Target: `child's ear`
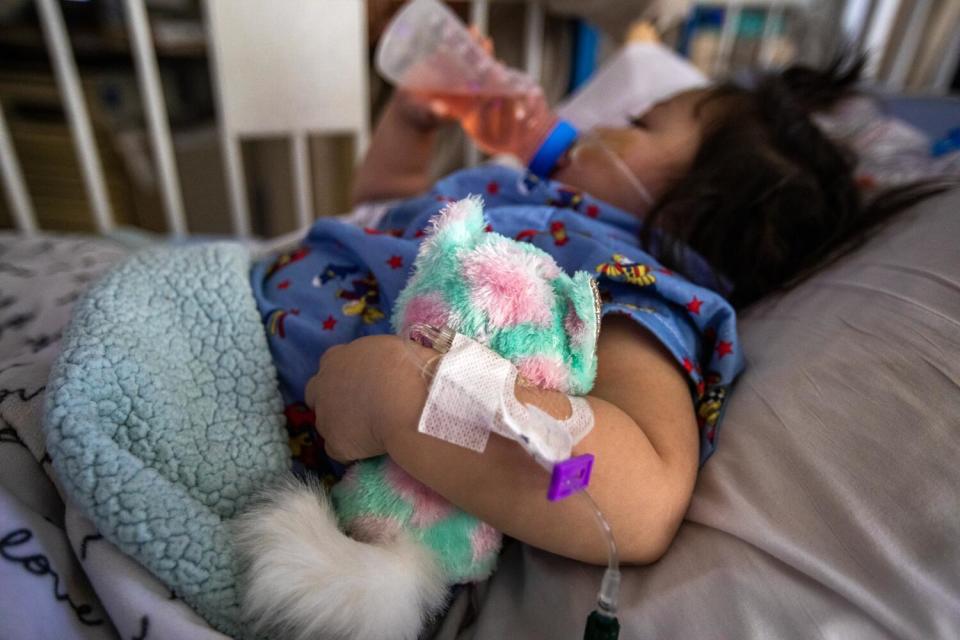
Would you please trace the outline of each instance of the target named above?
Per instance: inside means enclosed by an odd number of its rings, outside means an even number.
[[[578,271],[571,277],[562,276],[555,281],[556,292],[566,300],[566,310],[563,323],[566,334],[570,356],[570,383],[571,393],[578,395],[586,394],[592,388],[596,373],[596,353],[600,322],[600,299],[595,280],[586,271]]]

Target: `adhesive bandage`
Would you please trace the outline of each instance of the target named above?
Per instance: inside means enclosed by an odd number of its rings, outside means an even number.
[[[518,372],[513,364],[479,343],[461,334],[456,334],[435,373],[418,427],[420,432],[478,452],[484,451],[491,431],[518,442],[543,466],[549,469],[553,464],[569,457],[574,445],[592,429],[594,423],[592,411],[584,398],[568,397],[572,414],[564,420],[556,419],[535,407],[522,404],[516,399],[515,390]]]

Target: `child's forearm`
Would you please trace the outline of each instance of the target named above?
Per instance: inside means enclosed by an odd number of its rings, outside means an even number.
[[[364,159],[355,177],[352,192],[353,204],[376,200],[384,200],[412,196],[425,192],[430,186],[429,168],[436,134],[436,124],[426,112],[419,119],[411,115],[409,106],[405,106],[396,94],[388,103],[376,127]]]
[[[607,546],[587,502],[577,495],[555,503],[547,501],[548,476],[518,444],[494,434],[481,454],[417,432],[418,418],[426,399],[427,383],[408,380],[396,391],[403,396],[394,407],[384,439],[388,454],[409,473],[451,501],[512,537],[563,556],[597,564],[607,563]],[[575,448],[575,454],[590,452],[596,457],[589,490],[613,528],[623,562],[652,563],[666,551],[686,508],[685,488],[677,484],[641,428],[629,416],[607,401],[590,397],[596,426]],[[560,394],[537,391],[524,400],[548,409]]]

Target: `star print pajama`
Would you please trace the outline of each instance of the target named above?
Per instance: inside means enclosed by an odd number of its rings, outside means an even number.
[[[636,217],[564,185],[503,166],[485,165],[453,174],[437,182],[429,193],[397,203],[373,228],[360,228],[331,218],[317,220],[296,250],[258,262],[252,269],[251,281],[278,373],[280,390],[300,431],[290,431],[296,456],[301,442],[309,449],[310,418],[301,406],[306,381],[316,372],[318,360],[328,347],[364,336],[391,332],[389,314],[406,281],[428,222],[446,204],[475,193],[483,196],[489,231],[536,245],[551,254],[566,271],[586,270],[596,278],[603,299],[603,315],[614,313],[627,316],[659,338],[686,373],[700,428],[700,464],[714,451],[718,426],[730,386],[744,367],[733,309],[721,294],[726,286],[696,253],[688,252],[684,277],[667,269],[640,248]],[[644,385],[642,371],[631,384]]]

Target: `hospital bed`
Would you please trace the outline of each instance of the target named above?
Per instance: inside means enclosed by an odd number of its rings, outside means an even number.
[[[717,451],[701,473],[686,520],[666,557],[654,565],[626,569],[620,606],[624,638],[952,638],[960,636],[960,504],[956,489],[960,484],[960,357],[960,218],[960,192],[954,190],[915,206],[859,250],[784,296],[762,300],[739,318],[748,366],[730,402]],[[38,228],[4,121],[0,117],[0,146],[5,192],[18,232],[0,234],[0,635],[6,637],[108,638],[121,637],[223,638],[150,574],[119,552],[59,496],[48,477],[51,468],[39,427],[44,385],[72,304],[91,281],[150,239],[115,227],[59,6],[54,0],[37,0],[99,233],[103,237],[58,235]],[[311,218],[304,140],[307,133],[348,132],[361,152],[369,135],[362,2],[352,0],[288,3],[291,14],[252,0],[207,0],[206,19],[213,56],[223,154],[226,159],[234,234],[253,243],[237,141],[243,137],[280,133],[292,136],[290,159],[300,225]],[[512,542],[507,544],[498,572],[486,583],[462,589],[427,635],[444,639],[579,637],[602,571]],[[188,239],[166,120],[143,0],[124,2],[172,242]],[[528,3],[526,66],[536,74],[544,8]],[[952,127],[960,123],[956,101],[938,97],[927,106]],[[330,30],[290,36],[305,19]],[[890,3],[870,2],[865,14],[879,21]],[[299,76],[323,78],[324,91],[288,72],[295,59]],[[919,107],[899,98],[892,106],[909,118]],[[875,21],[862,27],[863,38],[881,41]],[[482,24],[488,3],[475,1],[470,10]],[[269,55],[249,58],[255,39]]]

